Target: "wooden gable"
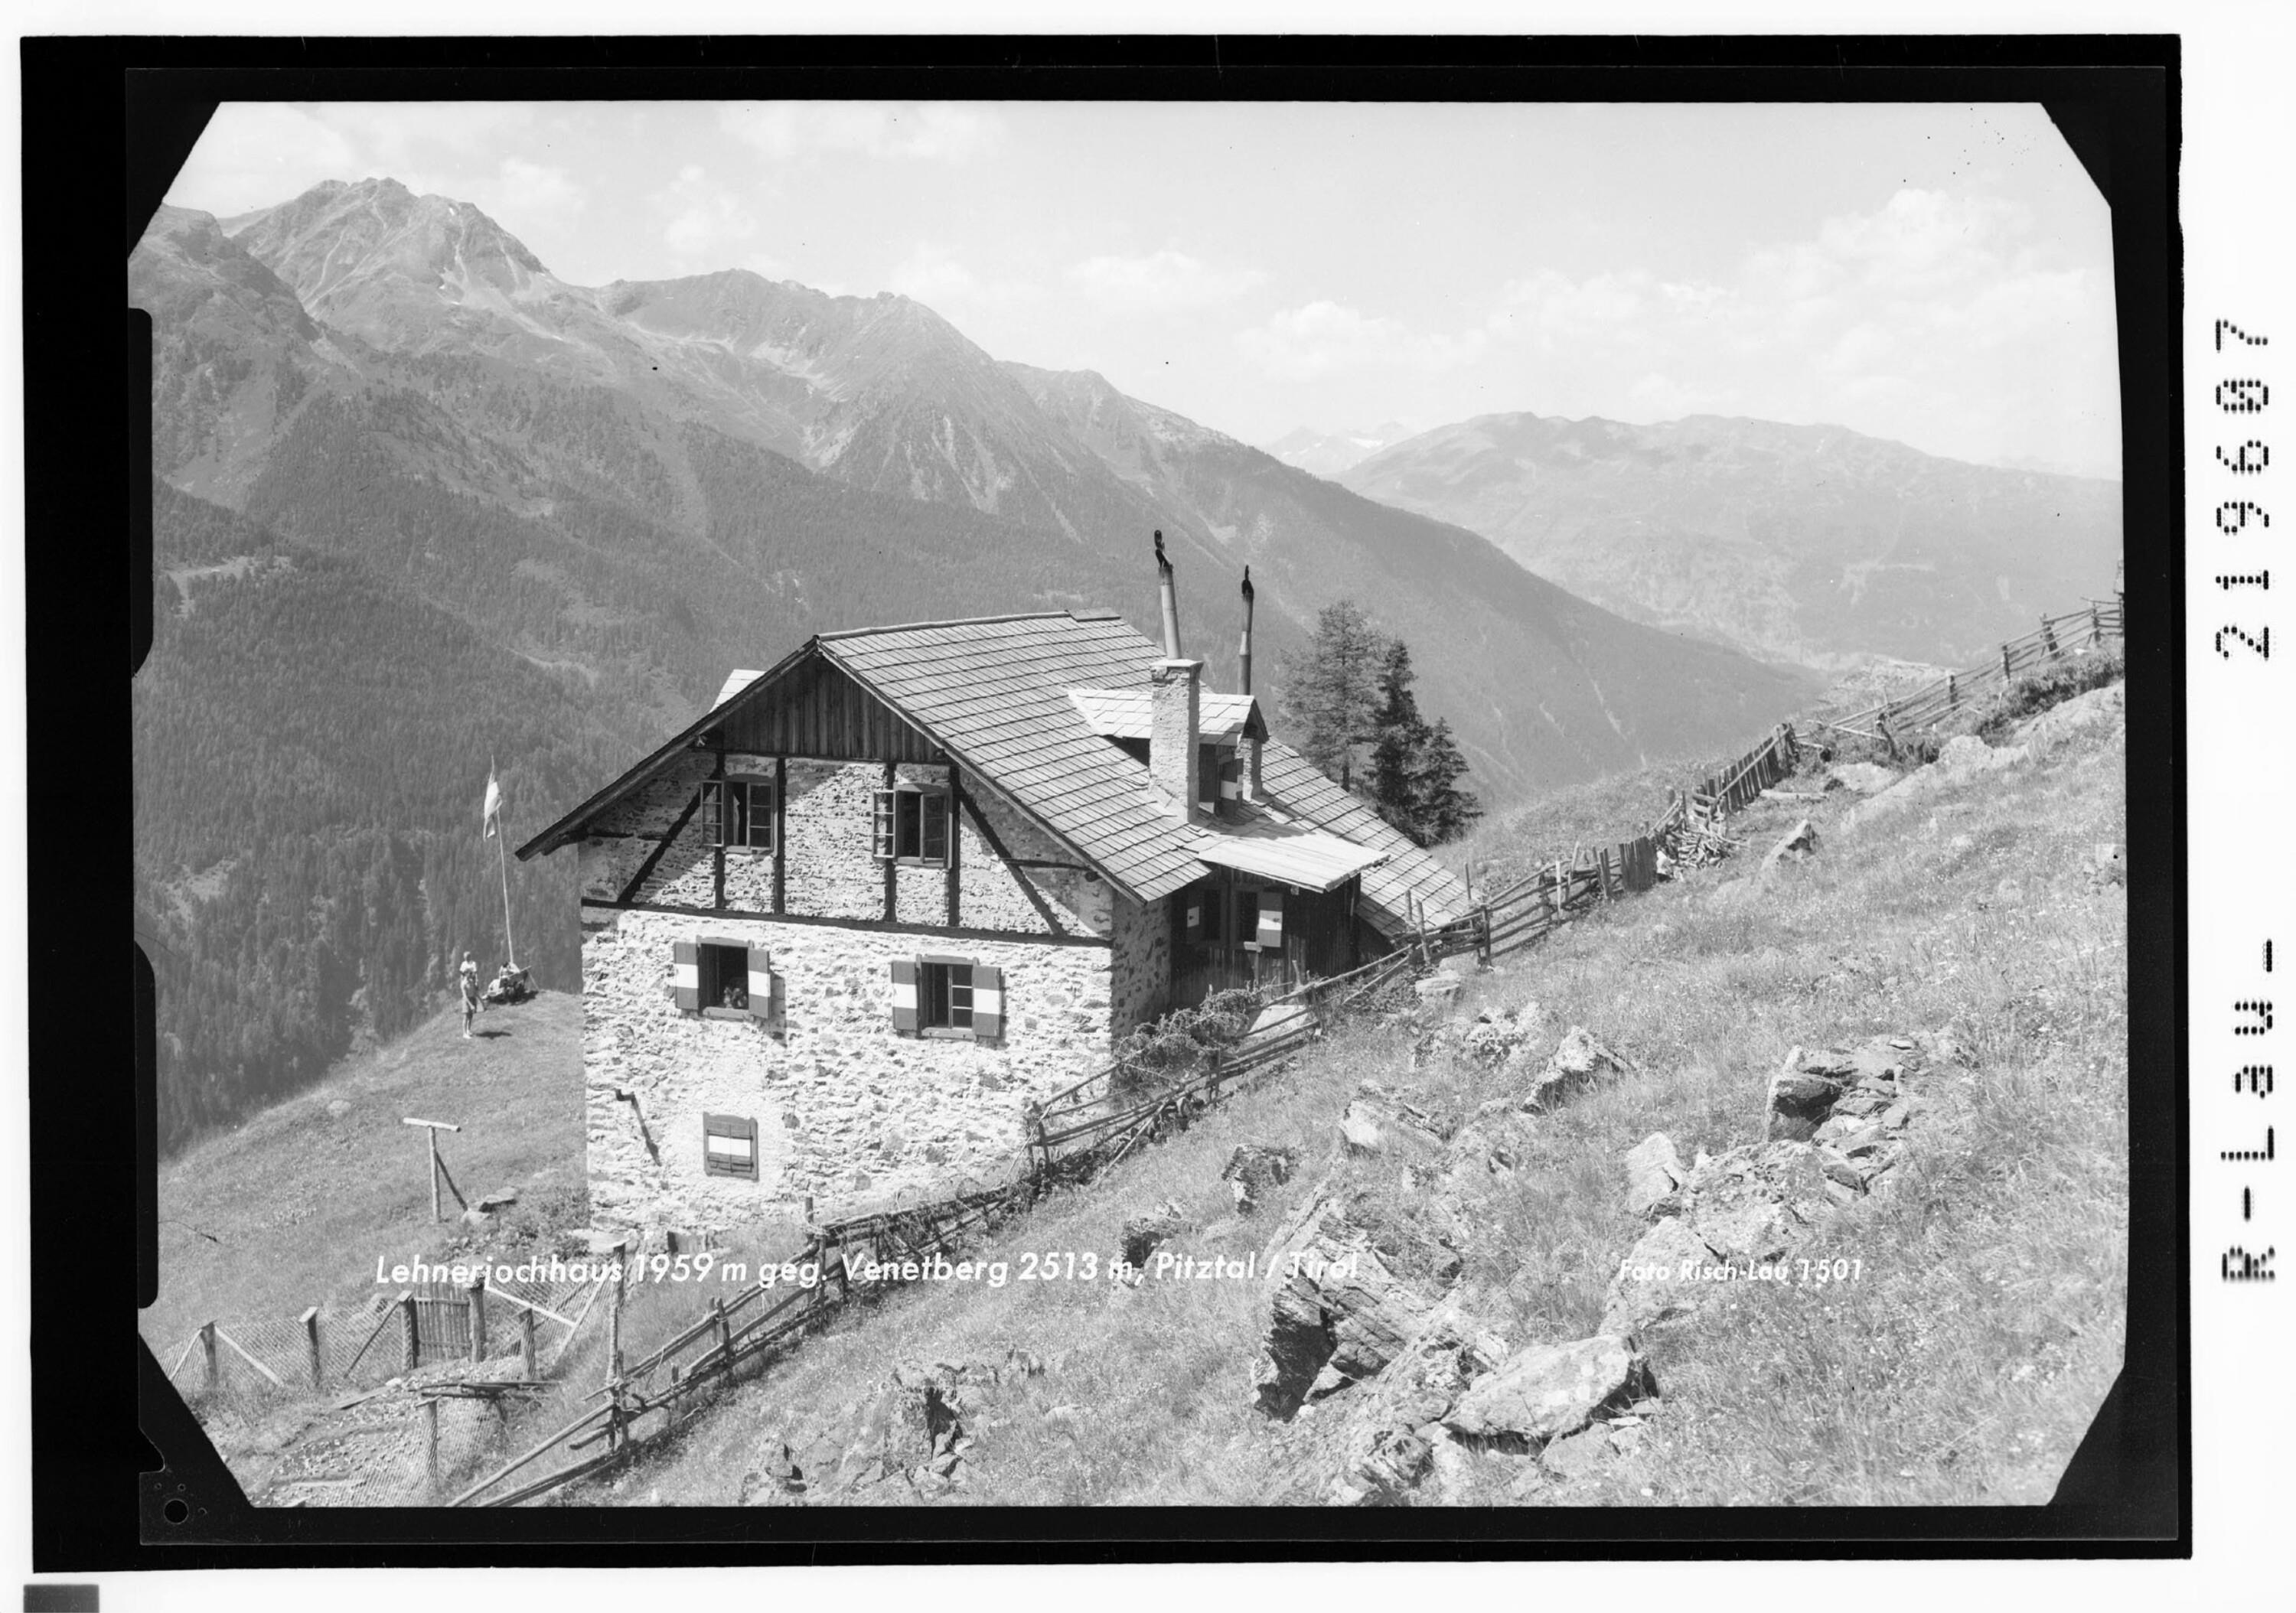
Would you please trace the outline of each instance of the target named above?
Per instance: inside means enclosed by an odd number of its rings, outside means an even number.
[[[731,751],[834,761],[887,761],[933,764],[945,759],[938,744],[829,659],[816,653],[807,656],[779,675],[761,677],[734,700],[704,737],[704,743]]]

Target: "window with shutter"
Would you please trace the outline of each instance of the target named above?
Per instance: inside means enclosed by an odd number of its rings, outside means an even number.
[[[758,1128],[756,1119],[704,1113],[705,1175],[712,1176],[727,1176],[754,1181],[758,1179]]]
[[[876,855],[880,860],[893,860],[908,865],[947,866],[949,859],[950,798],[946,791],[905,786],[876,792]]]
[[[914,1033],[919,1029],[918,966],[914,959],[898,958],[890,962],[892,1028],[897,1032]]]
[[[676,941],[673,943],[672,995],[676,1009],[682,1013],[699,1013],[701,1005],[699,946],[693,941]]]
[[[701,786],[701,823],[709,845],[771,850],[773,829],[772,786],[769,781],[747,777],[705,781]]]
[[[704,937],[697,942],[696,997],[704,1017],[722,1017],[750,1012],[750,949],[745,942]],[[761,967],[766,954],[761,948],[757,954]]]
[[[923,1035],[935,1037],[964,1038],[980,1036],[978,1022],[982,970],[968,958],[926,955],[915,959],[918,1028]],[[990,987],[991,1002],[1001,1033],[1002,997],[1001,984]],[[996,971],[989,970],[991,978],[1002,980]]]
[[[1258,937],[1259,892],[1250,889],[1241,889],[1234,892],[1233,923],[1226,934],[1238,945],[1250,950],[1258,950],[1259,944]]]

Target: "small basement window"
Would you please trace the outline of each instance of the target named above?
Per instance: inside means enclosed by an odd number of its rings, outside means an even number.
[[[728,1176],[755,1181],[758,1179],[758,1127],[756,1119],[704,1113],[705,1174],[711,1176]]]
[[[772,850],[774,828],[773,788],[771,781],[739,776],[704,782],[701,787],[701,814],[709,845]]]
[[[874,792],[873,854],[878,859],[920,865],[946,866],[948,863],[950,831],[949,796],[945,790],[901,787]]]

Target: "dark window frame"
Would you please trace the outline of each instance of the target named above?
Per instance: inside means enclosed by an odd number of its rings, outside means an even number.
[[[751,1017],[749,998],[750,948],[745,944],[706,939],[697,942],[698,988],[702,1013],[736,1013],[744,1018]],[[738,964],[728,973],[728,958],[738,958]],[[738,1001],[726,1001],[729,993]]]
[[[873,793],[873,852],[876,858],[902,866],[943,868],[949,866],[955,831],[952,792],[945,787],[901,783]]]
[[[974,964],[972,960],[922,958],[918,959],[918,1011],[920,1034],[945,1038],[974,1039]]]
[[[749,774],[729,774],[726,778],[703,781],[701,812],[708,844],[729,850],[749,850],[772,853],[775,816],[772,779]],[[737,817],[742,831],[741,839],[730,838],[726,830],[728,815]],[[726,809],[738,802],[731,815]]]

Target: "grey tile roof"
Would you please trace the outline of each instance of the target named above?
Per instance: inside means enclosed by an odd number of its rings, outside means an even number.
[[[1095,732],[1069,696],[1069,690],[1145,683],[1161,649],[1118,618],[1083,619],[1057,614],[824,635],[823,651],[939,741],[969,771],[978,773],[1134,896],[1152,902],[1193,881],[1203,872],[1189,834],[1156,803],[1147,768]]]
[[[808,646],[832,660],[1074,849],[1120,888],[1144,901],[1156,901],[1202,876],[1201,830],[1185,828],[1166,813],[1153,792],[1147,767],[1099,733],[1070,695],[1072,690],[1144,689],[1162,649],[1112,614],[1063,612],[893,626],[823,635]],[[1309,825],[1384,855],[1362,874],[1365,916],[1391,938],[1408,929],[1406,892],[1423,902],[1432,922],[1463,915],[1467,897],[1462,882],[1290,749],[1269,741],[1263,746],[1264,807],[1243,804],[1247,819],[1269,815]],[[703,717],[521,850],[521,857],[562,843],[684,750],[726,706],[805,659],[801,650],[768,675],[735,674]]]
[[[1466,915],[1469,901],[1464,881],[1384,821],[1359,798],[1349,794],[1291,748],[1271,741],[1263,747],[1262,780],[1264,791],[1276,805],[1324,829],[1362,846],[1388,851],[1387,860],[1362,873],[1362,913],[1391,939],[1410,929],[1408,897],[1423,903],[1430,923],[1442,923]]]

